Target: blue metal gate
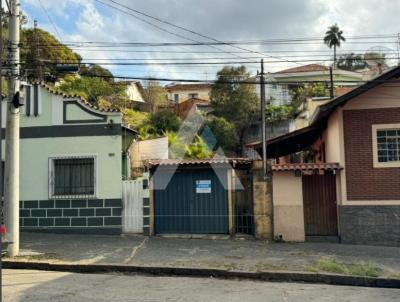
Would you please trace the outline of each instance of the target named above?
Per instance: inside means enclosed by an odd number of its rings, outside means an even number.
[[[228,224],[228,195],[226,190],[212,169],[202,170],[181,170],[176,171],[165,190],[154,190],[154,214],[155,230],[156,234],[227,234],[229,229]],[[154,183],[162,181],[163,173],[156,173]],[[221,181],[226,182],[227,173],[219,173],[226,178]]]

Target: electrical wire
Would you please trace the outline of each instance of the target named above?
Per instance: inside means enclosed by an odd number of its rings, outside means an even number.
[[[61,36],[58,31],[56,26],[51,17],[48,11],[43,4],[41,0],[38,0],[41,7],[47,16],[47,17],[49,21],[52,25],[54,30],[58,37],[60,41],[62,40]]]

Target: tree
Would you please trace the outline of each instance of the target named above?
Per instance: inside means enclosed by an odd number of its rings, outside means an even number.
[[[149,120],[149,124],[154,130],[155,134],[161,135],[167,131],[177,132],[179,129],[181,125],[181,120],[177,115],[176,117],[175,113],[167,110],[163,110],[163,111],[156,112],[151,114]]]
[[[291,105],[292,109],[292,113],[295,114],[300,105],[304,104],[307,100],[307,98],[314,97],[324,97],[328,96],[328,91],[325,85],[321,83],[315,83],[311,84],[308,84],[302,85],[295,89],[292,93],[292,103]]]
[[[351,71],[355,71],[366,68],[367,67],[367,63],[363,56],[360,54],[348,53],[350,54],[344,54],[339,57],[337,62],[337,66],[339,69]]]
[[[221,147],[225,153],[233,152],[237,150],[239,142],[237,137],[235,125],[222,117],[215,117],[205,123],[209,128],[216,141],[217,146]]]
[[[283,106],[270,106],[266,108],[266,119],[267,123],[272,124],[273,124],[293,118],[294,114],[294,107],[286,105],[281,105]]]
[[[94,64],[90,65],[85,65],[80,67],[80,75],[83,76],[97,76],[101,78],[102,78],[108,82],[114,82],[113,74],[107,69],[104,68],[97,64]]]
[[[99,101],[104,98],[110,103],[113,108],[123,108],[123,99],[126,98],[126,91],[124,86],[120,85],[116,85],[112,84],[101,78],[93,77],[89,77],[83,76],[81,77],[67,77],[61,85],[56,88],[61,91],[70,94],[75,94],[79,95],[90,102],[98,105]]]
[[[151,80],[144,83],[143,96],[144,101],[148,104],[150,108],[150,112],[156,112],[159,107],[167,104],[167,94],[165,89],[160,85],[158,81],[155,81]]]
[[[244,143],[244,136],[249,124],[257,118],[257,114],[259,111],[259,101],[255,90],[255,86],[251,84],[242,82],[249,79],[250,75],[244,66],[238,67],[229,67],[227,66],[218,72],[216,83],[213,85],[210,96],[210,103],[213,109],[213,114],[218,117],[222,117],[235,125],[237,135],[241,147]]]
[[[123,117],[123,122],[127,124],[135,129],[139,129],[143,126],[147,124],[149,120],[149,114],[145,112],[142,112],[134,110],[129,108],[124,108],[126,109],[122,109]]]
[[[337,24],[333,24],[335,25],[330,26],[327,31],[324,38],[324,42],[329,48],[333,47],[334,51],[334,66],[336,66],[336,48],[341,46],[341,42],[347,41],[343,35],[343,31],[339,28]]]
[[[209,148],[205,142],[200,136],[196,135],[195,139],[193,143],[185,146],[185,158],[202,159],[207,159],[212,158],[213,154],[213,153]]]
[[[71,49],[60,42],[51,34],[39,28],[34,29],[32,28],[22,30],[21,35],[21,42],[24,47],[21,50],[21,60],[23,63],[21,66],[21,73],[27,75],[29,79],[37,79],[41,77],[46,73],[54,77],[59,77],[60,75],[56,69],[57,63],[79,64],[82,59],[79,54],[75,53]]]

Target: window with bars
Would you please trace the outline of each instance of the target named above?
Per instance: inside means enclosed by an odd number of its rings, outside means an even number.
[[[377,130],[376,137],[377,135],[377,144],[378,162],[381,163],[397,162],[400,161],[400,129],[386,129],[382,130]]]
[[[51,173],[51,178],[50,182],[51,188],[51,197],[55,198],[94,197],[95,195],[95,156],[89,157],[82,157],[52,158],[50,163]]]

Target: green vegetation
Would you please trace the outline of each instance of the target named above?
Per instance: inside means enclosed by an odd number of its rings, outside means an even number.
[[[95,64],[87,66],[81,66],[80,68],[80,72],[79,72],[81,76],[96,76],[103,79],[108,82],[114,82],[113,74],[108,70],[104,68],[99,65]]]
[[[244,66],[238,67],[234,67],[226,66],[217,73],[217,79],[211,91],[210,102],[213,109],[213,114],[218,117],[222,117],[234,124],[239,142],[239,146],[243,146],[245,133],[252,121],[256,120],[259,109],[259,101],[255,90],[254,85],[242,82],[250,79],[250,75]]]
[[[221,147],[226,154],[235,152],[238,148],[239,143],[238,138],[236,132],[236,128],[234,124],[228,121],[222,117],[215,117],[210,119],[206,122],[206,126],[210,127],[211,132],[216,139],[217,147]]]
[[[334,66],[336,66],[336,51],[337,47],[341,47],[341,42],[347,41],[343,35],[343,31],[339,28],[337,24],[333,24],[335,25],[330,26],[327,31],[324,38],[324,42],[329,48],[334,49]]]
[[[382,270],[375,265],[371,263],[364,262],[362,261],[348,264],[332,259],[327,258],[323,259],[317,261],[312,265],[311,270],[317,272],[322,271],[346,275],[350,275],[368,277],[377,277],[381,274]]]
[[[127,109],[122,109],[124,123],[135,129],[139,129],[143,126],[147,124],[149,120],[149,114],[145,112],[141,112],[136,110],[125,108]]]
[[[102,98],[109,102],[111,107],[123,107],[124,101],[128,100],[127,99],[126,92],[126,86],[122,84],[115,83],[111,83],[103,78],[82,76],[83,77],[67,76],[61,85],[56,88],[65,93],[79,95],[90,102],[97,104]]]
[[[81,56],[71,50],[71,49],[60,42],[51,34],[39,28],[36,29],[30,28],[21,30],[21,42],[24,46],[21,50],[21,60],[23,63],[21,66],[21,73],[27,75],[29,79],[36,79],[40,74],[44,75],[46,73],[56,78],[57,78],[61,75],[56,70],[56,66],[55,62],[73,64],[79,64],[81,60]],[[49,47],[38,47],[38,45],[49,45]]]
[[[320,83],[314,83],[312,84],[305,84],[301,86],[300,86],[292,91],[292,100],[291,109],[294,114],[296,113],[299,107],[307,101],[307,98],[314,97],[324,97],[328,96],[328,90],[326,86],[324,84]]]
[[[164,110],[162,111],[156,112],[151,114],[149,120],[149,124],[151,125],[155,135],[161,135],[167,131],[177,132],[179,129],[182,123],[181,119],[173,112],[168,110]]]
[[[185,158],[203,159],[207,159],[212,157],[213,156],[213,152],[209,149],[207,145],[204,141],[200,136],[196,135],[195,139],[193,143],[185,146]]]
[[[166,106],[167,104],[167,95],[166,90],[162,87],[158,81],[147,81],[144,83],[144,87],[142,93],[145,102],[149,105],[150,108],[150,112],[155,113],[160,106]]]
[[[339,56],[337,63],[337,67],[340,69],[350,71],[355,71],[363,69],[367,67],[368,66],[366,61],[364,57],[360,54],[348,53],[350,54],[346,54]]]

